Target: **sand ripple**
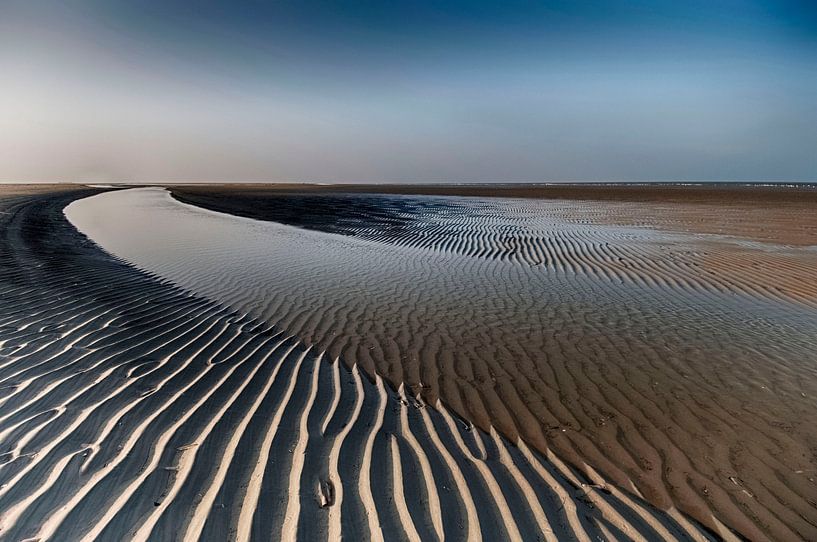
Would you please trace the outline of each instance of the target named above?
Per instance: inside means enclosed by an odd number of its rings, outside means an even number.
[[[814,338],[817,328],[812,292],[815,284],[811,249],[753,244],[745,240],[587,223],[579,219],[605,214],[603,203],[564,217],[565,202],[496,201],[403,199],[370,229],[356,230],[365,220],[349,220],[340,235],[242,219],[181,205],[159,189],[108,194],[74,203],[72,219],[104,248],[173,283],[284,329],[326,356],[385,379],[435,408],[447,426],[446,410],[480,428],[479,438],[434,437],[426,422],[426,437],[448,469],[470,526],[484,498],[499,503],[493,521],[514,531],[505,510],[523,506],[533,525],[541,525],[543,514],[526,496],[525,484],[509,469],[508,478],[522,491],[518,501],[496,489],[507,482],[479,465],[486,457],[501,456],[492,432],[519,446],[513,453],[529,449],[556,464],[563,457],[587,477],[604,476],[668,512],[678,508],[724,536],[723,523],[756,540],[817,537],[814,473],[817,443],[811,420],[817,417]],[[378,469],[375,457],[403,457],[417,447],[405,436],[406,447],[369,454],[369,436],[355,441],[361,460]],[[355,526],[368,525],[378,493],[367,494],[356,477]],[[435,524],[437,506],[431,498],[425,523],[398,513],[395,518],[406,532]],[[752,263],[768,267],[792,259],[797,272],[781,271],[775,276],[752,272]],[[344,511],[352,489],[322,485],[321,494],[341,496]],[[326,407],[344,415],[356,407],[340,398]],[[343,470],[343,453],[328,451],[329,465]],[[364,405],[377,401],[378,392],[356,392]],[[427,481],[427,470],[419,459],[415,469]],[[453,465],[472,470],[459,480]],[[400,212],[421,216],[402,221]],[[332,516],[328,525],[347,524]],[[380,424],[372,414],[368,428]],[[440,510],[448,510],[441,491]]]
[[[355,364],[350,367],[272,326],[179,289],[103,254],[70,228],[58,212],[70,196],[0,201],[5,211],[0,230],[0,385],[4,390],[0,412],[0,539],[82,540],[303,539],[490,539],[708,539],[708,534],[679,514],[658,511],[638,497],[611,486],[600,476],[588,477],[551,456],[531,451],[523,442],[511,443],[492,429],[485,433],[438,404],[432,409],[420,397],[389,389],[378,375],[370,381]]]

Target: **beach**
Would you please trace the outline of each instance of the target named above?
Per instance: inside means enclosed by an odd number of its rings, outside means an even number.
[[[817,220],[812,212],[816,191],[807,188],[685,187],[312,187],[239,185],[132,188],[9,189],[2,192],[4,317],[0,331],[0,477],[0,539],[86,539],[129,536],[138,539],[397,539],[808,539],[816,537],[817,391],[813,338],[817,332]]]

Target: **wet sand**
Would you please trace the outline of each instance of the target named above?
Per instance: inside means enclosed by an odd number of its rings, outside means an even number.
[[[817,238],[817,217],[814,212],[817,201],[817,185],[798,185],[783,187],[731,183],[690,185],[656,184],[582,184],[445,185],[359,185],[343,184],[331,185],[285,184],[178,185],[169,187],[181,198],[215,209],[261,219],[269,219],[271,215],[265,203],[272,195],[289,196],[363,194],[381,194],[534,199],[605,202],[603,217],[592,217],[598,222],[625,225],[641,225],[678,231],[730,235],[790,245],[814,245]]]
[[[240,539],[297,538],[448,539],[700,539],[737,534],[754,539],[815,539],[815,418],[815,256],[806,195],[744,198],[728,213],[706,203],[663,202],[658,213],[644,201],[375,195],[254,192],[251,208],[238,190],[176,194],[211,208],[232,207],[230,216],[181,203],[159,188],[96,195],[98,188],[2,187],[0,200],[0,539]],[[791,218],[800,204],[803,220]]]
[[[311,260],[308,251],[315,238],[299,236],[291,242],[299,257],[269,256],[241,280],[258,298],[242,299],[216,272],[174,275],[176,280],[196,286],[222,282],[207,294],[268,318],[285,316],[279,324],[333,353],[358,362],[370,374],[381,373],[395,386],[405,383],[417,394],[441,398],[451,409],[484,429],[494,427],[513,440],[518,434],[539,451],[551,450],[575,465],[590,464],[623,487],[633,487],[660,508],[677,507],[715,530],[713,516],[750,539],[816,538],[815,450],[817,446],[812,420],[817,419],[814,337],[817,333],[813,192],[728,187],[691,193],[688,201],[677,195],[680,188],[615,192],[601,200],[592,192],[576,199],[487,200],[478,198],[399,197],[338,193],[331,189],[324,209],[315,210],[326,197],[314,192],[227,188],[207,189],[175,189],[181,200],[240,215],[277,220],[344,237],[350,244],[335,252],[323,246]],[[276,262],[286,263],[288,270],[270,270]]]
[[[588,468],[575,470],[549,452],[540,454],[520,442],[510,442],[491,429],[484,433],[437,402],[432,407],[403,388],[390,389],[380,377],[368,378],[355,364],[334,358],[280,328],[181,288],[109,254],[79,232],[62,215],[65,205],[99,190],[71,189],[54,193],[22,190],[0,196],[0,455],[0,539],[79,540],[106,539],[164,540],[337,539],[339,534],[351,539],[545,539],[708,539],[711,535],[676,510],[660,511],[630,492],[622,491]],[[153,237],[154,247],[175,246],[172,240]],[[89,219],[108,223],[104,212]],[[194,265],[181,253],[178,262]]]

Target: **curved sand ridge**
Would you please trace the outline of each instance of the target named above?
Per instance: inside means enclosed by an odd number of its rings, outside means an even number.
[[[187,539],[359,539],[460,540],[471,539],[708,539],[708,535],[676,512],[663,513],[596,477],[588,478],[558,461],[471,426],[437,403],[435,410],[404,392],[389,391],[379,376],[374,381],[271,327],[165,283],[113,259],[91,246],[62,219],[59,208],[72,196],[0,201],[0,280],[0,384],[5,392],[0,409],[0,540]]]
[[[184,202],[249,217],[279,222],[305,228],[393,244],[544,267],[550,273],[581,273],[664,288],[705,289],[799,301],[815,308],[817,289],[813,271],[817,258],[817,229],[808,198],[804,205],[768,205],[762,208],[755,200],[740,205],[740,192],[733,194],[738,203],[718,200],[706,204],[698,203],[658,202],[587,201],[378,195],[374,194],[282,194],[275,191],[207,190],[200,187],[196,190],[174,189],[174,197]],[[733,233],[730,235],[670,235],[667,231],[651,232],[658,226],[681,232],[692,230]],[[794,246],[770,243],[768,237],[790,240]]]
[[[811,538],[815,532],[815,434],[809,421],[817,414],[813,337],[817,332],[817,318],[806,296],[781,295],[737,283],[733,276],[712,284],[703,272],[686,281],[679,280],[673,253],[693,258],[713,243],[724,253],[757,249],[729,240],[610,226],[577,226],[552,213],[550,231],[561,232],[560,260],[580,262],[563,270],[508,258],[471,257],[454,250],[327,234],[218,214],[179,204],[161,190],[149,189],[107,194],[79,201],[67,210],[73,222],[107,250],[183,287],[275,323],[328,354],[360,365],[369,375],[379,374],[436,404],[438,396],[453,410],[488,433],[494,427],[513,442],[520,438],[544,454],[552,450],[575,465],[591,464],[622,487],[630,487],[663,509],[679,508],[720,533],[720,521],[754,539]],[[612,253],[631,249],[635,280],[623,280]],[[519,211],[521,232],[530,230],[531,211]],[[507,201],[508,210],[498,214],[508,221],[517,202]],[[580,247],[579,239],[592,239],[594,249]],[[787,247],[763,247],[773,255]],[[445,243],[468,245],[456,238]]]

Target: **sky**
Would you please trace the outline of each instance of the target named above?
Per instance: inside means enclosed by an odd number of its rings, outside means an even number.
[[[0,0],[0,181],[147,182],[519,182],[661,180],[747,180],[817,181],[817,2],[752,0],[426,1],[271,0],[267,2],[90,0]]]

